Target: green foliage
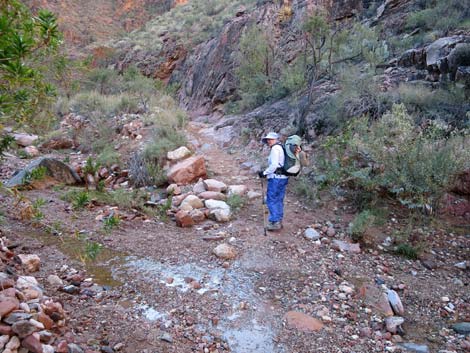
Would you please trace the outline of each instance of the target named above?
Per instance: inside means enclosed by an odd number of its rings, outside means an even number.
[[[32,202],[32,217],[33,221],[37,222],[43,219],[44,218],[44,214],[41,210],[41,209],[46,203],[45,199],[39,198]]]
[[[360,241],[367,230],[370,226],[372,226],[375,221],[375,217],[370,210],[364,210],[356,216],[352,223],[351,223],[349,228],[349,232],[351,236],[354,241]]]
[[[231,194],[227,199],[226,203],[230,206],[231,209],[235,212],[239,211],[246,203],[246,199],[240,195],[236,194]]]
[[[133,184],[138,187],[142,186],[153,185],[159,186],[164,184],[167,181],[166,174],[163,169],[163,165],[166,159],[167,152],[175,149],[186,144],[185,138],[177,129],[166,126],[162,126],[155,130],[154,137],[152,141],[147,144],[141,153],[135,153],[129,162],[130,177]]]
[[[45,10],[40,10],[34,17],[20,1],[12,0],[2,0],[0,9],[0,119],[9,123],[15,121],[22,124],[34,125],[34,120],[43,114],[50,115],[50,104],[56,94],[54,86],[45,77],[48,62],[55,53],[61,42],[61,36],[58,30],[56,18],[53,14]]]
[[[86,191],[77,191],[79,192],[74,192],[71,200],[73,208],[77,210],[83,208],[88,205],[90,201],[90,197],[88,192]]]
[[[43,166],[38,166],[40,167],[35,168],[30,172],[26,172],[22,180],[23,184],[29,184],[34,181],[38,181],[42,180],[46,177],[47,173],[47,168]]]
[[[2,136],[0,135],[0,159],[4,158],[3,157],[3,153],[8,150],[8,149],[10,146],[15,140],[12,136],[8,135]],[[0,132],[1,134],[1,126],[0,128]]]
[[[120,223],[120,219],[117,215],[113,214],[112,214],[109,216],[104,218],[103,223],[103,229],[108,233],[109,233],[114,229],[118,227]]]
[[[356,119],[351,123],[341,138],[332,138],[325,146],[328,153],[329,168],[335,168],[338,173],[338,182],[346,180],[353,182],[363,191],[377,194],[385,190],[396,196],[398,200],[408,207],[431,212],[437,208],[438,202],[456,173],[470,165],[468,132],[455,130],[451,134],[438,124],[431,124],[427,127],[416,128],[413,119],[408,113],[404,105],[394,105],[392,110],[376,121],[370,122],[367,117]]]
[[[318,188],[317,183],[313,179],[313,175],[301,175],[295,179],[294,183],[294,191],[296,195],[304,199],[309,202],[314,202],[318,197]]]
[[[100,167],[98,163],[96,161],[95,162],[91,156],[89,156],[86,161],[85,165],[83,168],[83,172],[86,176],[86,174],[95,175]]]
[[[413,246],[407,243],[402,243],[397,246],[394,252],[398,255],[405,257],[409,259],[415,260],[417,259],[419,254],[419,250]]]
[[[101,251],[102,251],[103,245],[99,243],[95,242],[91,242],[87,241],[85,247],[85,257],[87,260],[94,261]]]
[[[422,2],[422,8],[419,10],[408,15],[407,19],[406,28],[411,29],[419,28],[425,31],[441,31],[444,35],[455,29],[470,29],[470,8],[465,1],[455,0],[444,1],[427,0]]]
[[[102,151],[97,157],[96,160],[96,164],[100,166],[110,167],[114,164],[120,164],[120,157],[119,153],[112,148],[112,146],[106,146]]]

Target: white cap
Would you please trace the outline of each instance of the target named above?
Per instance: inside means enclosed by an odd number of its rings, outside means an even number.
[[[269,132],[267,135],[262,138],[262,142],[265,143],[267,142],[265,141],[269,139],[273,139],[278,140],[279,139],[279,135],[277,133],[273,132]]]

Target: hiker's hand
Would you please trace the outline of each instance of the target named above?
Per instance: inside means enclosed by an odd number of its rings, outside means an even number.
[[[258,171],[258,176],[261,178],[266,178],[266,175],[265,175],[263,170],[259,170],[261,171]]]
[[[300,146],[296,146],[294,152],[295,155],[299,154],[302,150],[302,148]]]

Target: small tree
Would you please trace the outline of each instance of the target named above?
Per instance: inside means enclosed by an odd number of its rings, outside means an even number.
[[[58,29],[55,15],[48,11],[40,10],[37,16],[33,16],[22,2],[15,0],[0,0],[0,122],[17,123],[26,125],[31,123],[35,117],[42,113],[49,111],[51,101],[55,95],[55,87],[49,83],[44,74],[48,69],[47,67],[51,58],[56,52],[61,42],[61,37]]]

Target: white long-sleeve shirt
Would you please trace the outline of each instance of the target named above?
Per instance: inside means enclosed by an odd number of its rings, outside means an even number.
[[[278,174],[275,174],[276,169],[283,166],[284,164],[284,160],[285,158],[283,149],[281,145],[277,144],[276,144],[271,147],[271,149],[268,160],[268,167],[264,170],[263,174],[267,176],[267,178],[287,178],[287,176]]]

